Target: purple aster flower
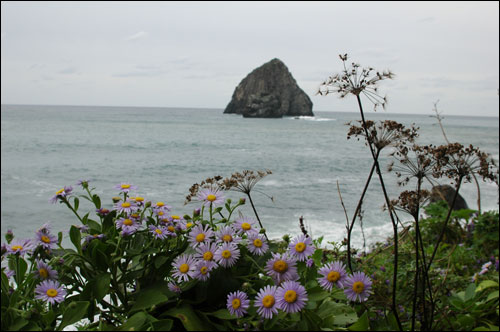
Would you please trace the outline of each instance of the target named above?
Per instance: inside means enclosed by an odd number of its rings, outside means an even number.
[[[113,187],[116,189],[120,190],[120,192],[127,193],[131,191],[132,190],[137,190],[138,188],[138,187],[129,183],[126,183],[122,182],[122,183],[115,186]]]
[[[217,264],[213,262],[202,260],[196,264],[194,275],[193,273],[193,278],[204,281],[208,280],[210,276],[210,272]]]
[[[118,213],[124,213],[128,215],[138,210],[138,207],[134,201],[127,199],[126,201],[122,202],[117,202],[114,207],[115,211],[116,209]]]
[[[239,258],[240,256],[240,251],[237,246],[236,244],[228,243],[230,244],[224,243],[226,244],[223,244],[216,250],[214,258],[219,264],[220,265],[226,268],[229,267],[233,266]]]
[[[140,223],[132,219],[128,218],[119,218],[116,222],[116,228],[122,230],[123,234],[122,233],[123,236],[128,235],[130,235],[134,233],[138,230],[141,225]]]
[[[141,196],[136,196],[134,197],[130,197],[130,200],[132,200],[136,202],[137,206],[141,207],[144,206],[145,202],[145,198]]]
[[[180,225],[179,227],[175,225],[167,219],[162,219],[163,224],[164,222],[164,227],[166,228],[168,232],[168,236],[172,236],[173,237],[177,236],[176,231],[180,229]]]
[[[205,262],[211,267],[216,267],[217,263],[214,261],[215,253],[217,249],[217,245],[214,243],[204,243],[202,244],[196,248],[196,254],[195,256],[196,258]]]
[[[382,272],[385,272],[386,270],[384,266],[381,266],[380,269]]]
[[[175,293],[180,294],[182,291],[179,285],[178,286],[175,282],[171,281],[169,283],[168,281],[168,286],[169,290]]]
[[[96,212],[99,216],[104,217],[110,212],[110,210],[105,208],[99,208],[101,209],[96,209]]]
[[[190,229],[191,227],[195,226],[195,223],[193,221],[189,220],[182,220],[179,224],[180,228],[185,231]]]
[[[303,233],[293,239],[289,245],[289,248],[291,255],[300,261],[306,261],[308,256],[312,255],[315,249],[313,245],[310,237],[306,237]]]
[[[478,279],[478,273],[476,273],[472,276],[471,280],[472,282],[476,282]]]
[[[166,213],[171,210],[172,207],[168,205],[167,205],[163,202],[160,201],[158,202],[152,206],[153,211],[157,216],[161,217],[165,216],[166,218]]]
[[[330,263],[319,269],[318,273],[324,276],[319,278],[318,277],[318,282],[322,288],[328,291],[331,291],[334,285],[339,288],[343,288],[343,284],[347,276],[344,264],[338,261],[334,261],[336,262]]]
[[[63,286],[60,285],[58,281],[50,280],[45,280],[40,283],[35,289],[35,298],[38,299],[43,300],[52,304],[63,302],[66,295],[66,291]]]
[[[9,279],[13,276],[15,275],[15,271],[13,270],[11,270],[7,268],[2,267],[3,272],[4,272],[8,279]]]
[[[362,302],[366,301],[371,293],[372,280],[368,277],[362,272],[355,272],[351,275],[347,276],[344,283],[343,283],[345,288],[344,291],[345,294],[349,300],[355,302],[355,301]]]
[[[235,292],[229,293],[227,299],[227,307],[229,311],[232,315],[236,315],[237,318],[243,317],[245,313],[246,314],[250,304],[247,294],[241,291],[237,291]]]
[[[63,200],[65,200],[68,195],[70,195],[73,189],[71,186],[65,186],[65,187],[57,191],[55,194],[49,201],[50,202],[54,204],[56,203],[58,199]]]
[[[224,196],[222,192],[218,190],[204,189],[199,192],[197,196],[200,201],[203,201],[203,204],[208,207],[211,205],[214,206],[220,205],[224,203]]]
[[[232,227],[226,225],[217,230],[215,234],[217,244],[228,243],[238,244],[241,240],[241,238],[237,235]]]
[[[89,226],[87,225],[71,225],[79,229],[81,231],[79,232],[85,233],[89,231]]]
[[[311,258],[309,258],[306,262],[306,267],[310,268],[311,267],[313,266],[314,262],[315,261]]]
[[[184,255],[177,256],[175,260],[173,261],[172,266],[174,267],[174,271],[172,275],[173,277],[177,278],[178,282],[184,281],[188,281],[189,277],[193,277],[194,275],[197,262],[191,255],[183,254]]]
[[[159,239],[163,240],[167,238],[169,234],[168,234],[169,232],[166,227],[162,226],[158,226],[158,227],[154,225],[150,225],[149,227],[151,235],[152,233],[156,239]]]
[[[19,254],[20,256],[24,256],[24,254],[32,251],[33,249],[33,244],[30,239],[14,239],[11,243],[7,245],[7,253],[12,254]]]
[[[189,242],[195,247],[203,243],[209,243],[210,239],[213,235],[213,231],[210,229],[209,225],[201,226],[203,225],[198,225],[194,227],[190,230],[189,237]]]
[[[53,249],[56,244],[58,240],[56,236],[52,235],[48,232],[48,228],[42,228],[36,232],[36,238],[37,242],[36,245],[38,246],[42,246],[44,249],[49,250]]]
[[[236,220],[234,224],[232,225],[235,231],[236,232],[241,235],[245,234],[249,235],[254,234],[258,234],[259,232],[256,227],[255,224],[256,224],[256,220],[252,218],[247,217],[243,217],[241,218]]]
[[[36,260],[37,268],[34,272],[37,278],[44,280],[49,279],[56,280],[58,277],[58,272],[54,270],[46,263],[40,260]]]
[[[296,265],[296,261],[290,257],[286,254],[274,253],[271,259],[268,260],[266,264],[265,271],[274,279],[277,284],[279,284],[284,281],[295,280],[299,278],[297,271]]]
[[[255,299],[254,304],[257,309],[257,313],[262,317],[266,319],[272,319],[273,315],[278,313],[278,309],[276,303],[276,294],[277,286],[270,286],[268,285],[261,289],[258,293]]]
[[[288,313],[293,313],[298,312],[304,308],[308,299],[307,293],[305,289],[299,282],[293,281],[286,281],[276,290],[276,294],[277,304],[278,308]]]
[[[81,179],[77,181],[76,185],[78,185],[82,186],[83,189],[88,188],[88,183],[92,181],[90,180]]]
[[[269,247],[264,235],[260,234],[256,233],[258,234],[253,234],[249,235],[248,240],[248,248],[250,252],[256,255],[260,256],[264,255],[267,251]]]

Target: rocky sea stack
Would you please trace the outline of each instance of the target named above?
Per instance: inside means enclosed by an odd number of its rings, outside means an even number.
[[[280,118],[283,116],[314,116],[312,109],[312,102],[306,93],[299,87],[286,66],[281,60],[275,58],[254,70],[244,78],[236,88],[233,94],[232,99],[223,113],[228,113],[241,114],[245,117]]]

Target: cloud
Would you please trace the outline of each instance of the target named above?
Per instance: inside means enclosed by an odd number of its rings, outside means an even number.
[[[149,34],[148,33],[144,31],[140,31],[136,33],[129,36],[124,40],[128,41],[132,41],[140,39],[145,37]]]
[[[73,74],[77,72],[77,69],[78,68],[70,66],[72,67],[68,67],[63,69],[58,72],[60,74],[69,75]]]

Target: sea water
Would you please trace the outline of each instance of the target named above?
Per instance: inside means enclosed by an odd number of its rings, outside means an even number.
[[[111,197],[118,195],[115,185],[125,182],[138,186],[136,193],[153,202],[162,201],[173,207],[172,215],[190,214],[200,203],[183,204],[192,184],[217,175],[228,178],[232,173],[248,169],[273,171],[253,188],[252,196],[261,220],[270,237],[275,238],[288,234],[294,236],[300,233],[299,218],[303,217],[306,226],[313,237],[324,236],[325,241],[341,241],[346,235],[346,218],[339,196],[340,192],[348,217],[352,218],[372,163],[370,152],[363,141],[347,140],[347,122],[360,120],[357,112],[315,112],[315,117],[293,117],[278,119],[254,119],[224,114],[222,109],[68,106],[43,106],[1,105],[1,228],[3,234],[10,228],[18,238],[33,237],[36,230],[49,221],[53,232],[63,231],[67,240],[69,227],[79,221],[65,205],[49,203],[49,199],[64,186],[73,186],[75,195],[84,193],[75,183],[81,179],[90,180],[90,184],[101,197],[105,208],[113,208]],[[449,141],[473,145],[492,155],[498,164],[499,146],[498,118],[445,116],[443,123]],[[388,213],[383,210],[384,200],[377,177],[372,180],[363,205],[363,226],[367,244],[383,241],[393,233]],[[423,115],[405,115],[379,111],[366,113],[367,119],[376,120],[390,119],[409,125],[413,123],[420,128],[419,144],[445,144],[443,135],[431,113]],[[490,183],[481,183],[482,210],[498,209],[498,187]],[[414,183],[405,188],[397,187],[395,176],[385,170],[390,159],[388,148],[381,162],[390,198],[396,198],[400,191],[414,189]],[[460,192],[471,208],[477,208],[475,184],[465,184]],[[80,198],[79,213],[96,217],[91,204]],[[353,231],[353,246],[361,247],[363,240],[358,224]],[[244,194],[228,191],[225,196],[237,201]],[[253,217],[251,207],[247,203],[241,210],[243,215]],[[409,220],[410,216],[401,214],[400,219]]]

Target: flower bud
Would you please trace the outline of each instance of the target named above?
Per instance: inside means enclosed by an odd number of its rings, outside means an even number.
[[[240,198],[239,203],[240,205],[244,205],[246,201],[247,200],[243,197],[244,198]]]
[[[120,201],[122,199],[120,197],[114,196],[116,197],[112,197],[113,202],[116,203]]]
[[[8,229],[6,234],[5,235],[6,240],[10,245],[10,243],[13,239],[14,237],[13,233],[11,229]]]
[[[261,228],[259,232],[261,234],[265,234],[266,230],[265,228]]]
[[[194,216],[199,216],[201,212],[201,210],[202,209],[198,208],[194,210],[193,213]]]
[[[229,198],[225,201],[229,204],[231,204],[232,200]]]
[[[183,217],[183,219],[188,220],[192,219],[191,218],[189,215],[185,214]]]
[[[291,242],[290,241],[290,238],[288,234],[284,234],[286,235],[283,235],[282,239],[287,243]]]
[[[147,208],[151,207],[152,203],[151,201],[147,201],[145,204],[145,208]]]

